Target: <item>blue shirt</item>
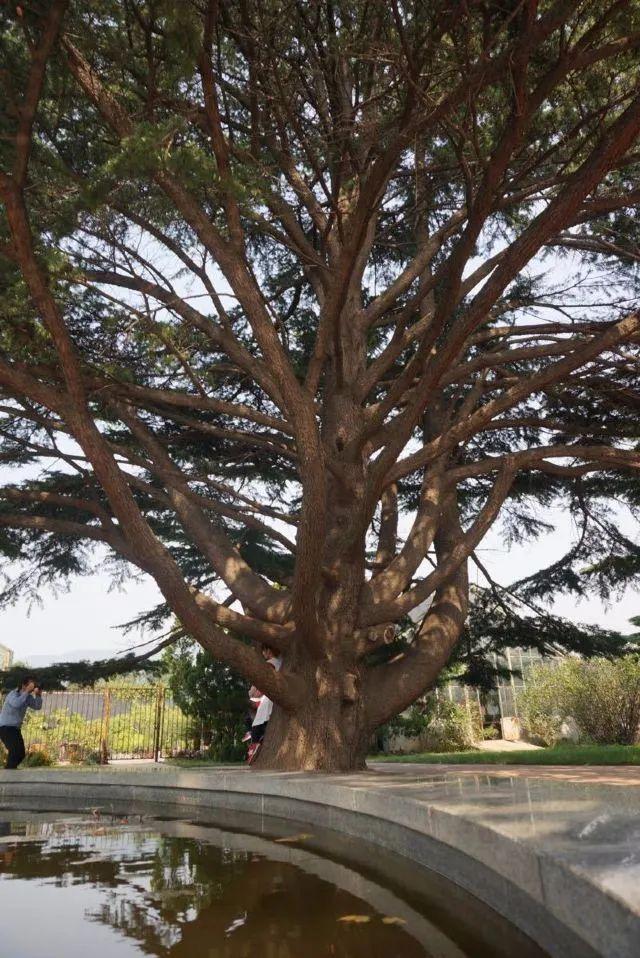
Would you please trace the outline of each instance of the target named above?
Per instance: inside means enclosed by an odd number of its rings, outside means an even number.
[[[0,726],[10,726],[20,728],[23,722],[27,708],[38,710],[42,708],[42,696],[35,696],[30,693],[17,690],[11,690],[6,697],[0,715]]]

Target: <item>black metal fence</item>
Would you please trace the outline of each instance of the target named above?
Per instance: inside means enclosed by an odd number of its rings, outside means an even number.
[[[54,762],[90,762],[103,764],[120,759],[161,759],[199,750],[207,733],[201,724],[186,716],[175,703],[169,690],[164,685],[152,686],[127,686],[98,689],[43,693],[43,708],[39,712],[29,710],[23,726],[24,739],[29,750],[41,749]]]

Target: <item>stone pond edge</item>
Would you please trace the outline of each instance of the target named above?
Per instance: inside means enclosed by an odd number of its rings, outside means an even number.
[[[335,776],[281,773],[260,773],[239,769],[187,769],[176,767],[143,765],[134,768],[58,769],[29,769],[0,773],[0,801],[19,798],[60,798],[87,801],[105,800],[159,803],[167,805],[224,808],[288,818],[325,827],[369,841],[440,873],[468,891],[513,923],[555,958],[637,958],[640,939],[640,915],[588,875],[535,848],[464,816],[460,811],[391,790],[377,776]]]

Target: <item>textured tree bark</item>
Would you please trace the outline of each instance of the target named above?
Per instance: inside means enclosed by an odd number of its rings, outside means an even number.
[[[297,644],[288,658],[286,667],[297,676],[302,688],[302,704],[292,712],[275,707],[263,744],[254,765],[258,770],[346,772],[364,768],[372,735],[378,726],[405,708],[432,685],[449,658],[460,636],[466,616],[468,599],[468,580],[465,561],[438,591],[432,609],[419,630],[414,648],[391,663],[370,670],[358,663],[350,615],[357,614],[358,589],[353,586],[361,580],[361,563],[354,558],[350,568],[343,557],[337,578],[326,591],[323,603],[327,616],[322,637],[323,647],[329,651],[325,657],[315,661],[303,645]],[[442,558],[449,554],[461,533],[457,505],[450,499],[444,511],[435,541],[436,553]]]
[[[102,543],[154,579],[183,631],[276,702],[256,768],[344,772],[363,767],[371,734],[431,687],[460,639],[468,606],[467,560],[496,519],[518,472],[530,470],[568,479],[601,469],[639,469],[634,420],[607,444],[611,377],[625,371],[625,402],[634,402],[629,362],[640,332],[640,313],[601,322],[492,325],[501,315],[534,308],[533,292],[516,293],[512,282],[550,246],[629,255],[597,236],[567,232],[599,215],[628,209],[640,195],[615,184],[636,159],[640,127],[640,95],[616,59],[640,48],[640,33],[628,33],[615,2],[586,28],[581,4],[556,2],[537,15],[533,1],[490,27],[467,5],[468,49],[441,43],[456,13],[411,15],[380,0],[354,5],[384,42],[358,54],[346,20],[338,30],[329,5],[311,29],[304,3],[185,4],[201,43],[192,67],[199,80],[177,97],[168,46],[155,62],[160,33],[153,17],[134,16],[131,3],[91,13],[111,40],[96,47],[85,31],[89,3],[54,0],[49,4],[11,5],[10,52],[39,23],[24,54],[26,82],[6,121],[7,144],[15,115],[13,163],[0,173],[2,262],[19,269],[37,321],[7,296],[10,333],[16,316],[27,316],[14,356],[2,340],[0,398],[17,402],[0,413],[28,427],[11,432],[8,461],[81,461],[86,490],[0,486],[0,528]],[[551,445],[545,390],[577,378],[596,411],[604,398],[604,424],[560,422]],[[564,81],[571,75],[571,103],[589,94],[579,123],[568,122],[549,150],[539,150],[539,111],[562,102]],[[104,328],[96,311],[96,343],[67,306],[76,282],[119,309]],[[404,650],[387,663],[369,656],[419,604],[431,596],[432,607]],[[149,236],[194,276],[204,295],[182,297],[169,279],[164,252],[153,265],[142,251]],[[620,72],[619,90],[602,104],[581,75],[601,62]],[[255,449],[272,458],[283,505],[275,509],[271,490],[244,489],[246,476],[269,476]],[[41,192],[42,183],[81,214],[77,230]],[[263,557],[245,558],[238,526],[264,538]],[[495,253],[481,241],[507,214],[506,246]],[[105,199],[82,200],[109,171],[116,185]],[[266,665],[258,647],[270,644],[285,656],[281,673]],[[485,123],[487,97],[504,112],[492,134]],[[79,138],[81,162],[67,155],[69,129]],[[61,452],[54,438],[58,430],[81,456]],[[416,511],[408,532],[398,522],[409,502]],[[295,527],[295,541],[268,523],[269,518]],[[129,54],[141,72],[127,90]],[[63,137],[52,136],[52,113],[59,113]],[[181,538],[197,562],[181,564]],[[275,542],[283,549],[274,563],[263,560]],[[114,22],[132,51],[120,54]],[[130,345],[112,351],[114,331]],[[513,429],[532,429],[514,440]]]
[[[276,707],[254,768],[336,772],[365,768],[368,747],[376,727],[409,705],[433,683],[448,660],[460,636],[466,616],[468,599],[468,582],[465,559],[439,589],[432,610],[419,631],[414,647],[395,661],[376,667],[365,666],[355,635],[366,591],[364,569],[365,541],[345,543],[343,532],[347,520],[359,506],[365,491],[356,462],[347,473],[349,480],[330,484],[328,513],[334,520],[326,533],[324,556],[324,585],[319,604],[321,657],[315,657],[313,649],[299,638],[287,656],[286,668],[296,676],[302,689],[302,704],[290,713]],[[451,495],[444,499],[434,516],[433,533],[437,560],[442,563],[450,557],[462,534],[457,503]],[[406,584],[400,576],[396,590],[402,592]],[[440,476],[433,476],[434,489],[439,489]],[[343,407],[340,423],[346,422]]]
[[[318,630],[315,642],[310,643],[300,634],[286,661],[286,668],[296,675],[303,689],[301,706],[292,712],[276,708],[255,766],[259,768],[336,772],[364,768],[368,742],[373,730],[368,719],[366,698],[363,694],[363,676],[366,668],[361,664],[355,639],[365,575],[365,538],[348,542],[344,533],[350,519],[363,500],[365,487],[365,473],[363,458],[357,454],[343,457],[344,466],[339,480],[328,483],[326,516],[331,518],[325,530],[322,563],[322,583],[317,602]],[[341,452],[349,447],[360,426],[359,413],[348,394],[336,388],[327,407],[323,428],[324,445]]]
[[[353,701],[346,701],[337,686],[331,690],[325,688],[321,697],[309,698],[305,707],[295,714],[288,714],[276,708],[268,725],[266,736],[253,767],[259,770],[343,772],[363,769],[366,765],[366,755],[372,732],[365,718],[364,700],[359,693]]]

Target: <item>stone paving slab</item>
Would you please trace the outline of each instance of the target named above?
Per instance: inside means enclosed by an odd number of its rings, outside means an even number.
[[[174,802],[261,811],[266,814],[313,822],[363,837],[442,872],[498,910],[560,958],[600,955],[610,958],[640,958],[640,789],[640,768],[449,765],[373,764],[366,773],[335,775],[257,772],[237,767],[179,767],[163,765],[121,768],[26,770],[0,773],[0,800],[17,795],[66,794],[80,799],[104,792],[116,798]],[[562,941],[562,927],[580,939],[582,946]]]
[[[531,778],[543,781],[564,781],[578,784],[617,785],[628,787],[640,787],[640,766],[577,766],[501,765],[497,763],[480,763],[470,765],[446,764],[438,766],[453,774],[468,774],[473,775],[481,773],[498,777],[517,778]],[[389,765],[397,764],[407,770],[411,768],[411,763],[389,763]],[[384,763],[378,763],[374,767],[378,769],[382,768]]]

